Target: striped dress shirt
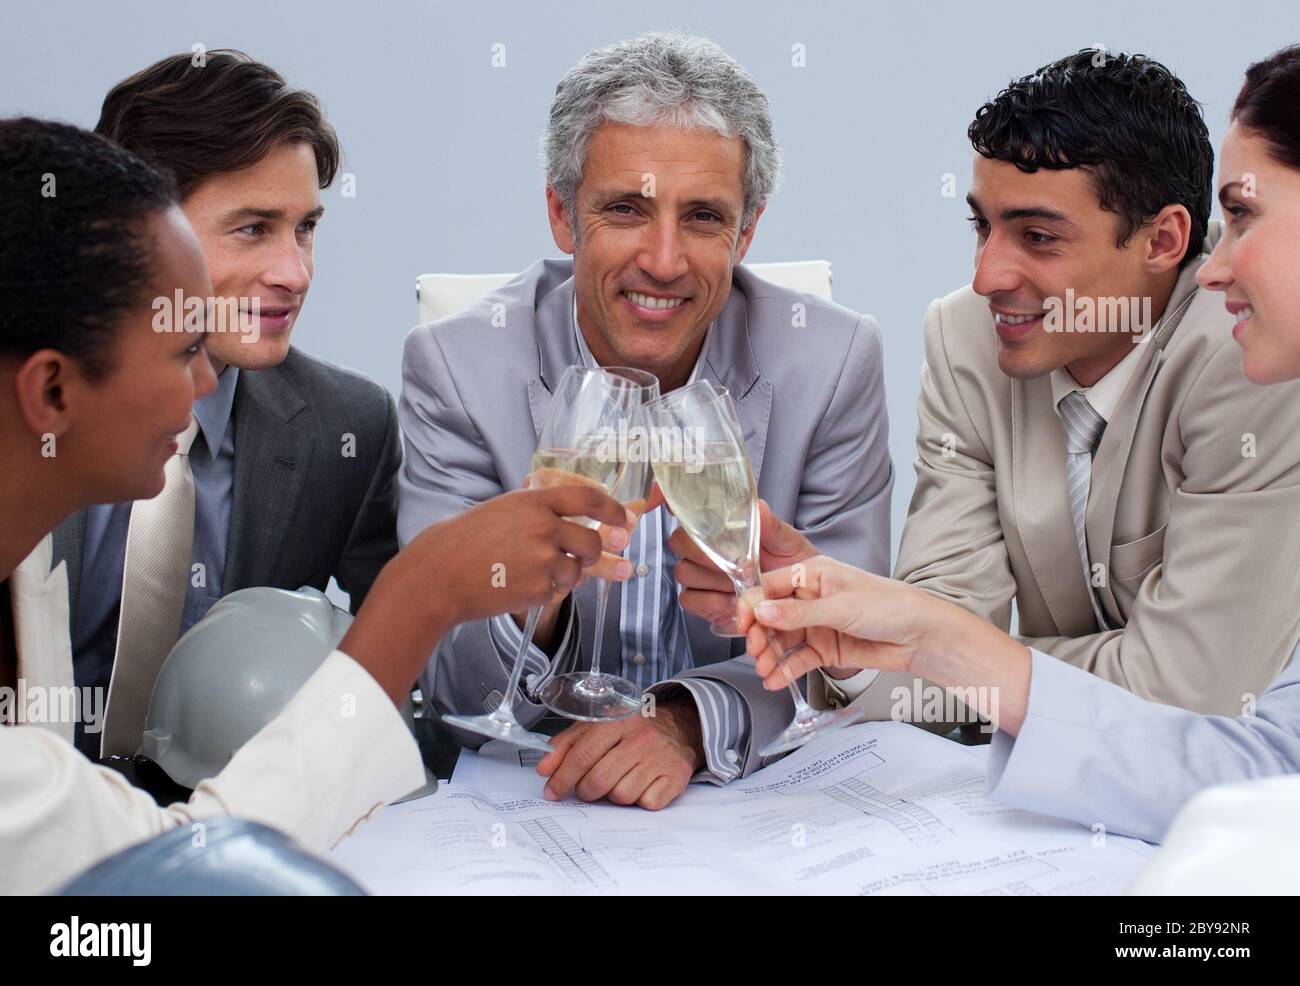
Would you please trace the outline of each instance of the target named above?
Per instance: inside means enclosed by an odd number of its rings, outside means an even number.
[[[695,702],[699,714],[706,764],[692,779],[722,785],[740,775],[750,734],[748,709],[739,691],[722,681],[675,677],[694,666],[689,637],[673,570],[678,559],[668,546],[668,540],[677,527],[677,520],[663,505],[644,515],[633,532],[625,554],[633,569],[633,576],[623,584],[619,616],[620,674],[662,701],[684,688]],[[553,669],[583,667],[571,594],[561,614],[564,630],[553,658],[531,643],[525,656],[524,697],[532,702]],[[523,637],[521,629],[508,614],[489,620],[490,635],[507,674],[511,669]],[[598,366],[577,324],[575,296],[573,328],[584,365],[594,368]],[[703,347],[688,383],[696,381],[702,368]]]

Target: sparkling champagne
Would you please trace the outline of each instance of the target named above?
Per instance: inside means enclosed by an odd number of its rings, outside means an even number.
[[[618,482],[622,465],[608,454],[608,446],[595,439],[588,441],[580,441],[572,448],[540,448],[534,452],[530,485],[537,489],[566,485],[594,485],[606,492],[615,488]],[[594,530],[600,525],[596,522],[584,517],[566,518]]]
[[[758,498],[748,457],[732,445],[724,443],[707,443],[696,448],[693,456],[674,456],[688,461],[656,460],[653,464],[654,475],[669,506],[682,525],[706,554],[725,571],[734,572],[741,561],[756,559],[759,528]]]

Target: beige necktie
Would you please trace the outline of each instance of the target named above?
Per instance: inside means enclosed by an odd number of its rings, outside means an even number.
[[[177,641],[190,572],[193,544],[195,489],[188,454],[199,427],[193,417],[187,430],[177,437],[178,450],[165,465],[165,487],[154,499],[133,502],[128,528],[116,646],[101,744],[101,755],[133,756],[138,752],[154,683],[165,659]]]

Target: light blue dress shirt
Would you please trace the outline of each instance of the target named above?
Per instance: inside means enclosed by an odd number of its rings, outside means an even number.
[[[1153,842],[1162,841],[1177,812],[1196,794],[1207,786],[1300,772],[1300,663],[1298,647],[1291,660],[1261,697],[1242,696],[1248,713],[1234,717],[1201,714],[1144,700],[1121,687],[1039,651],[1033,651],[1028,714],[1016,738],[999,731],[993,738],[988,765],[988,794],[995,800]]]

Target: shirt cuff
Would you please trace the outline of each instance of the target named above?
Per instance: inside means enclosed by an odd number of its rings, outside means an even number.
[[[825,693],[829,704],[833,707],[844,707],[856,700],[875,680],[880,673],[878,669],[864,669],[847,678],[837,679],[826,673],[824,668],[818,668],[825,684]]]
[[[1031,679],[1026,711],[1020,730],[1015,737],[998,729],[991,740],[986,773],[986,795],[1010,803],[1025,792],[1036,791],[1049,798],[1057,778],[1069,775],[1059,767],[1062,750],[1047,737],[1037,738],[1045,721],[1071,722],[1082,710],[1081,691],[1095,677],[1089,673],[1031,647]]]
[[[524,658],[525,666],[520,686],[521,698],[533,704],[539,704],[537,694],[555,670],[569,668],[577,659],[581,635],[576,632],[576,610],[570,594],[564,601],[560,617],[564,625],[562,637],[553,658],[531,642]],[[515,658],[523,640],[523,631],[509,614],[501,614],[488,620],[489,636],[493,643],[507,679],[513,670]]]
[[[675,689],[684,688],[695,701],[699,716],[706,766],[692,777],[692,782],[706,782],[721,786],[739,777],[742,773],[750,738],[751,727],[748,706],[739,691],[726,683],[712,679],[689,677],[657,683],[647,690],[660,701],[670,697]]]

